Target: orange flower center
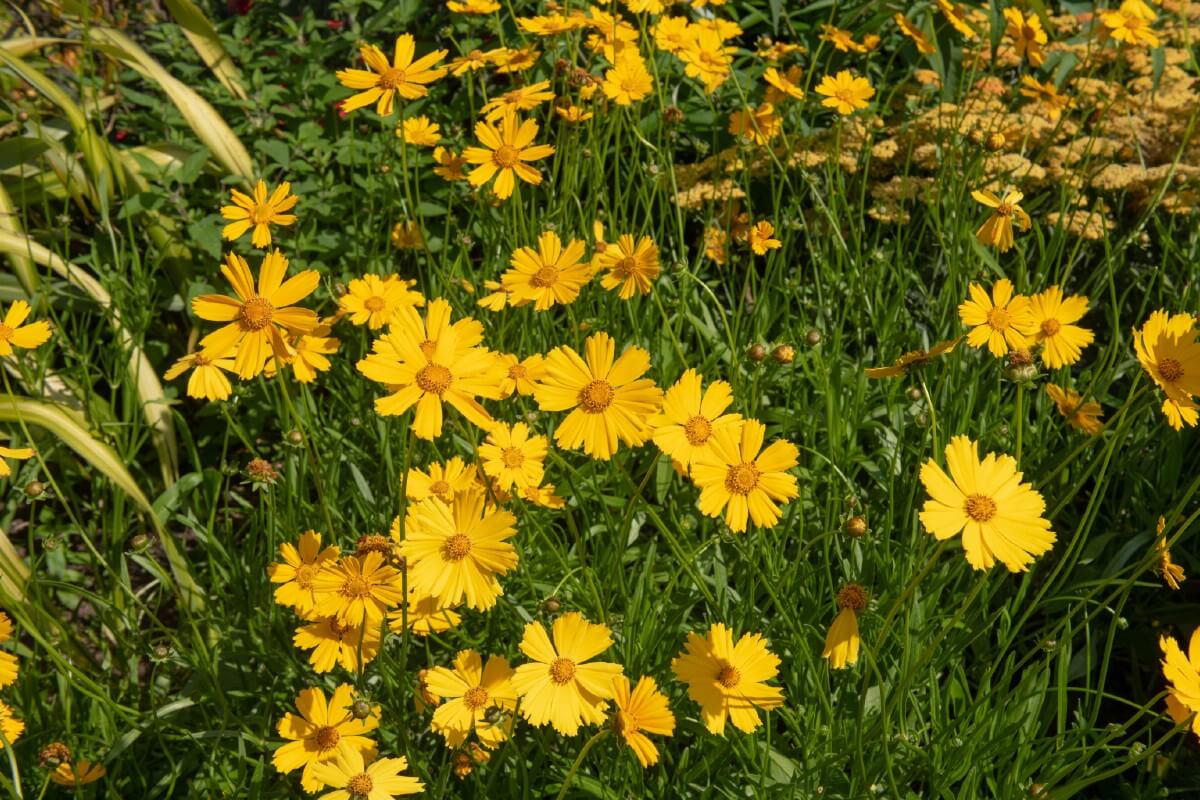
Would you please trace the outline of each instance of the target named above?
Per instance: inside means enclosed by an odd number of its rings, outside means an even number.
[[[1008,217],[1012,215],[1013,211],[1013,205],[1007,202],[1002,202],[995,208],[995,214],[1001,217]]]
[[[503,450],[502,459],[505,467],[512,469],[517,468],[521,466],[525,458],[523,453],[519,448],[511,447]]]
[[[1159,361],[1158,366],[1159,373],[1163,380],[1167,382],[1176,382],[1184,376],[1184,371],[1180,362],[1172,358],[1164,358]]]
[[[367,773],[361,773],[353,777],[347,782],[346,787],[352,798],[367,798],[374,788],[373,779]]]
[[[690,418],[684,425],[684,432],[688,442],[693,446],[700,446],[705,444],[711,436],[712,430],[712,425],[704,416],[697,415]]]
[[[7,341],[11,339],[14,334],[14,329],[7,325],[0,323],[0,341]]]
[[[367,580],[360,576],[352,576],[345,581],[339,593],[349,598],[365,598],[370,596],[371,592],[370,585]]]
[[[488,702],[489,698],[489,694],[487,690],[480,686],[476,686],[467,690],[463,697],[463,702],[469,710],[474,711],[485,706]]]
[[[329,617],[329,626],[332,633],[337,636],[341,637],[352,629],[351,625],[340,623],[336,617]]]
[[[1032,43],[1036,40],[1037,32],[1032,26],[1025,24],[1021,28],[1022,37]]]
[[[601,380],[593,380],[579,392],[578,401],[580,408],[587,413],[602,413],[612,404],[615,394],[613,388],[608,382]]]
[[[615,276],[622,279],[627,278],[636,273],[638,265],[637,259],[634,256],[630,255],[621,259],[614,267],[613,272]]]
[[[973,520],[980,523],[989,521],[997,512],[997,507],[995,501],[991,498],[985,495],[976,494],[967,497],[965,504],[965,510],[968,516]]]
[[[313,580],[316,575],[319,571],[319,567],[314,564],[302,564],[296,571],[295,578],[296,582],[304,589],[311,589]]]
[[[517,105],[522,98],[522,94],[521,90],[513,90],[503,94],[503,102],[508,105]]]
[[[856,99],[855,94],[851,88],[847,87],[840,87],[835,92],[834,97],[841,102],[852,105],[854,100]]]
[[[416,376],[416,383],[422,391],[440,396],[450,385],[453,379],[451,372],[446,367],[431,363],[421,369]]]
[[[559,657],[550,665],[550,676],[552,681],[557,684],[561,685],[565,684],[573,679],[576,673],[576,665],[574,661],[567,658]]]
[[[261,204],[256,204],[251,212],[250,217],[251,222],[257,225],[269,223],[274,216],[274,208],[268,204],[265,203]]]
[[[596,242],[594,248],[596,253],[602,253],[606,252],[608,246],[607,242],[601,240]]]
[[[263,329],[271,323],[273,317],[274,307],[267,299],[258,295],[253,295],[242,304],[239,312],[238,319],[242,326],[252,331],[257,331]]]
[[[407,81],[407,77],[405,71],[400,69],[392,68],[383,73],[378,80],[378,84],[380,88],[389,91],[394,90]]]
[[[493,160],[496,165],[503,169],[510,169],[519,161],[519,151],[515,147],[505,144],[496,149],[493,153]]]
[[[727,689],[731,689],[735,687],[740,683],[741,677],[740,671],[737,668],[730,665],[725,665],[718,673],[716,677],[717,682]]]
[[[470,552],[472,548],[472,543],[469,537],[462,533],[456,533],[446,539],[441,548],[441,554],[444,560],[452,562],[457,562],[463,560]]]
[[[556,267],[550,266],[545,266],[540,269],[531,277],[530,282],[534,287],[544,288],[553,286],[556,282],[560,271]]]
[[[387,304],[383,297],[376,296],[371,296],[364,301],[364,306],[368,311],[375,312],[383,310]]]
[[[866,593],[861,586],[855,583],[849,583],[842,587],[837,596],[837,604],[840,609],[850,609],[857,612],[866,608],[867,604],[867,598]]]
[[[331,726],[324,726],[317,729],[314,736],[314,740],[319,750],[324,751],[332,750],[337,746],[340,739],[340,734],[336,728]]]
[[[729,468],[724,486],[732,494],[746,495],[756,487],[761,473],[753,463],[745,462]]]
[[[1003,331],[1009,326],[1011,317],[1008,311],[1003,308],[997,307],[990,310],[987,315],[987,322],[994,330]]]
[[[1054,319],[1046,319],[1041,324],[1041,331],[1045,336],[1050,337],[1058,333],[1061,327],[1059,322]]]
[[[444,480],[438,480],[430,484],[430,492],[442,499],[447,499],[450,494],[451,490],[449,483]]]
[[[213,360],[203,355],[203,353],[196,353],[193,358],[193,367],[197,368],[210,365]],[[6,339],[9,337],[4,334],[7,330],[11,336],[11,329],[6,328],[8,326],[0,325],[0,339]]]
[[[508,375],[512,380],[522,380],[526,378],[528,374],[527,368],[520,364],[514,364],[509,368]]]
[[[427,359],[431,359],[436,348],[436,342],[427,338],[426,340],[422,341],[419,347],[422,353]]]

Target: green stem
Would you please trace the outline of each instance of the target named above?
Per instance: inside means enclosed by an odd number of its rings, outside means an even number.
[[[581,765],[583,760],[592,747],[602,738],[609,733],[609,728],[603,728],[587,741],[581,749],[578,755],[565,776],[560,791],[555,800],[563,800],[565,797],[575,775]]]

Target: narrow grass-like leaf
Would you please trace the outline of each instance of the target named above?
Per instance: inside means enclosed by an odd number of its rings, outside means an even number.
[[[236,97],[243,100],[247,99],[247,94],[243,86],[240,72],[221,42],[217,31],[198,6],[189,0],[164,0],[172,16],[182,29],[193,47],[225,88]]]

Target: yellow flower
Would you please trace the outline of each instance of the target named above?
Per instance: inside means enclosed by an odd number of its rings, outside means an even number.
[[[822,102],[823,106],[835,109],[837,113],[844,116],[852,114],[857,110],[867,108],[869,99],[874,96],[875,91],[867,78],[854,76],[849,70],[841,70],[834,76],[824,76],[815,91],[826,98]]]
[[[378,552],[369,552],[364,557],[346,556],[335,564],[326,566],[312,579],[317,613],[326,616],[335,616],[344,624],[378,626],[389,608],[402,600],[401,576],[394,568],[385,564],[383,555]]]
[[[724,229],[717,225],[711,225],[705,229],[704,238],[705,257],[720,266],[725,264],[728,258],[727,243],[728,235]]]
[[[409,500],[419,502],[435,496],[448,505],[453,502],[457,494],[471,489],[476,484],[476,466],[466,464],[461,457],[454,456],[444,464],[435,462],[428,465],[428,473],[412,467],[407,475],[406,494]]]
[[[370,663],[378,653],[381,639],[378,625],[369,625],[365,628],[358,624],[343,623],[335,616],[326,616],[296,629],[293,639],[294,646],[301,650],[313,650],[308,659],[316,673],[330,672],[336,664],[349,672],[355,673],[360,669],[359,658],[360,652],[363,664]]]
[[[555,495],[555,484],[546,484],[538,487],[524,487],[518,492],[518,496],[525,501],[544,508],[559,509],[565,506],[565,498]]]
[[[537,62],[541,54],[536,48],[530,46],[521,49],[499,48],[489,53],[498,67],[497,72],[503,74],[522,72],[532,68]]]
[[[418,222],[414,220],[397,221],[393,227],[390,236],[391,245],[398,250],[424,250],[423,232]]]
[[[449,303],[441,298],[430,302],[424,325],[413,307],[401,308],[389,331],[373,344],[374,352],[356,364],[358,371],[371,380],[385,384],[393,394],[375,400],[376,412],[382,415],[401,415],[416,406],[412,428],[419,438],[431,440],[441,435],[443,427],[443,402],[455,408],[470,422],[486,430],[494,421],[475,397],[497,399],[500,365],[496,356],[485,348],[474,345],[480,340],[476,322],[467,318],[452,326],[446,324],[450,311]]]
[[[716,430],[737,425],[741,420],[741,415],[724,413],[733,402],[732,389],[728,382],[717,380],[702,393],[703,378],[695,369],[688,369],[673,386],[666,390],[661,412],[651,418],[650,423],[654,428],[653,439],[661,451],[687,468],[701,457],[711,455],[711,439]]]
[[[926,366],[935,358],[952,352],[961,340],[961,337],[955,339],[941,341],[928,350],[919,349],[907,352],[898,357],[890,366],[871,368],[864,369],[867,378],[878,379],[889,377],[897,377],[905,375],[912,369]]]
[[[1160,41],[1151,28],[1150,23],[1153,18],[1146,19],[1136,6],[1129,3],[1124,3],[1116,10],[1099,11],[1102,22],[1108,30],[1108,35],[1115,40],[1134,46],[1144,45],[1152,48],[1160,46]]]
[[[544,80],[537,83],[513,89],[484,104],[480,110],[481,115],[490,123],[494,123],[505,116],[508,112],[527,111],[536,108],[543,103],[554,99],[554,92],[549,90],[549,80]]]
[[[654,25],[653,32],[656,47],[668,53],[676,54],[685,49],[690,45],[691,34],[689,30],[689,21],[687,17],[679,16],[661,17]]]
[[[430,121],[427,116],[423,115],[404,119],[401,126],[397,128],[396,134],[404,143],[418,147],[432,147],[438,144],[441,135],[439,125]]]
[[[222,217],[231,221],[222,231],[223,238],[229,241],[235,241],[253,226],[253,232],[251,240],[254,247],[265,248],[273,242],[269,225],[289,226],[295,223],[296,216],[284,212],[290,211],[298,201],[298,197],[290,194],[290,183],[285,181],[273,190],[268,197],[267,185],[260,179],[255,186],[253,198],[235,189],[231,189],[232,205],[221,207],[220,212]]]
[[[1021,95],[1036,101],[1045,111],[1047,116],[1052,122],[1056,122],[1060,119],[1062,112],[1075,107],[1075,101],[1068,96],[1059,92],[1054,84],[1049,82],[1041,82],[1029,75],[1022,75],[1022,82]]]
[[[1192,632],[1186,656],[1181,650],[1178,643],[1173,637],[1160,636],[1160,647],[1164,655],[1161,663],[1164,675],[1169,684],[1167,702],[1169,713],[1177,725],[1190,719],[1192,731],[1200,737],[1200,627]]]
[[[925,33],[910,21],[904,14],[898,12],[894,15],[894,19],[903,34],[913,41],[919,53],[924,54],[933,54],[937,52],[937,48],[928,38]]]
[[[520,361],[516,355],[505,354],[500,356],[501,361],[506,371],[500,385],[501,399],[509,397],[514,393],[524,396],[533,396],[536,383],[541,380],[545,373],[545,359],[537,353]]]
[[[232,389],[230,382],[221,370],[234,373],[235,363],[230,353],[220,357],[215,357],[208,351],[197,351],[180,358],[164,374],[164,380],[174,380],[189,369],[193,370],[188,382],[186,390],[189,397],[212,401],[225,400],[230,396]]]
[[[642,59],[634,48],[627,48],[617,57],[615,67],[607,70],[602,86],[603,93],[618,105],[626,106],[641,100],[650,94],[653,88],[653,80]]]
[[[826,24],[822,24],[819,40],[832,44],[835,49],[844,52],[867,52],[868,48],[864,45],[854,42],[853,35],[850,31]]]
[[[686,76],[701,79],[708,94],[712,94],[728,77],[731,71],[732,57],[737,47],[725,45],[719,33],[715,29],[692,26],[688,30],[687,43],[676,54],[684,63]]]
[[[467,175],[464,171],[466,159],[461,155],[440,146],[435,148],[432,155],[434,160],[437,164],[433,169],[434,173],[448,181],[456,181],[467,180]]]
[[[515,517],[507,511],[485,507],[485,495],[478,490],[460,494],[450,507],[434,496],[410,508],[405,523],[405,537],[401,545],[401,553],[406,560],[410,584],[416,591],[434,597],[444,608],[464,601],[469,607],[479,610],[490,609],[504,591],[496,577],[507,573],[517,566],[518,554],[508,539],[516,535]]]
[[[492,656],[485,666],[477,651],[466,649],[456,655],[453,670],[438,666],[428,671],[425,677],[427,688],[434,696],[443,699],[433,714],[432,727],[445,738],[447,745],[454,748],[462,746],[471,733],[475,732],[484,746],[494,748],[507,738],[504,727],[489,720],[497,711],[508,715],[516,708],[517,694],[512,682],[513,671],[504,657]]]
[[[461,2],[457,0],[448,0],[447,4],[447,9],[454,13],[468,15],[484,15],[491,14],[501,9],[501,3],[497,0],[462,0]]]
[[[977,570],[991,568],[998,559],[1012,572],[1026,572],[1034,557],[1050,550],[1057,538],[1042,515],[1045,509],[1044,500],[1031,484],[1023,482],[1015,460],[1009,456],[990,453],[981,461],[978,457],[977,444],[964,435],[953,438],[944,450],[950,471],[949,477],[932,458],[922,466],[920,478],[930,496],[919,516],[927,530],[941,541],[962,533],[962,541],[967,560]]]
[[[584,240],[573,239],[564,247],[557,233],[548,230],[539,236],[538,249],[522,247],[513,252],[509,268],[501,277],[501,283],[514,300],[525,302],[533,302],[535,311],[546,311],[556,304],[570,304],[576,300],[581,287],[592,278],[591,265],[581,261],[585,250]]]
[[[1195,319],[1191,314],[1183,313],[1170,316],[1166,311],[1158,310],[1153,313],[1140,330],[1133,330],[1134,344],[1138,359],[1143,368],[1166,395],[1161,409],[1173,429],[1180,430],[1184,424],[1194,428],[1197,424],[1198,414],[1195,396],[1200,394],[1200,342],[1196,341]]]
[[[732,134],[748,140],[758,145],[765,145],[772,139],[778,135],[781,129],[781,121],[772,104],[767,101],[757,108],[750,106],[744,109],[730,114],[728,131]]]
[[[837,598],[838,614],[828,632],[821,657],[828,659],[832,669],[842,669],[857,663],[861,642],[856,614],[867,607],[867,596],[862,587],[855,583],[848,583],[840,589]]]
[[[288,260],[279,250],[273,250],[263,258],[256,290],[253,276],[245,260],[231,252],[221,270],[235,291],[237,299],[221,295],[201,295],[192,300],[192,311],[203,320],[228,323],[203,338],[200,343],[208,360],[223,359],[236,347],[235,370],[244,380],[253,377],[262,371],[268,357],[272,354],[281,361],[288,361],[293,353],[283,338],[283,333],[308,334],[318,325],[317,315],[311,310],[293,306],[314,291],[319,283],[319,274],[314,270],[306,270],[287,280],[283,280],[288,268]]]
[[[711,518],[723,515],[731,530],[736,533],[745,532],[748,517],[759,527],[774,527],[782,515],[778,503],[785,504],[799,495],[796,478],[786,472],[797,465],[798,449],[788,441],[778,440],[763,449],[765,426],[757,420],[747,419],[740,425],[729,425],[713,431],[709,452],[698,455],[691,467],[693,481],[701,490],[699,505],[700,511]]]
[[[548,439],[544,436],[529,436],[529,426],[520,421],[510,426],[498,422],[488,435],[486,442],[479,446],[479,455],[485,474],[494,479],[501,491],[513,488],[537,487],[541,482],[544,474],[544,463],[548,450]]]
[[[552,36],[584,28],[587,22],[577,16],[567,17],[560,14],[547,15],[522,18],[518,17],[516,21],[519,28],[525,32],[544,37]]]
[[[977,231],[976,236],[978,243],[987,246],[996,246],[1000,253],[1008,251],[1014,245],[1013,234],[1014,219],[1017,227],[1024,231],[1029,229],[1031,225],[1030,216],[1018,205],[1025,195],[1017,191],[1010,191],[1001,197],[990,191],[972,191],[972,196],[976,201],[993,210],[992,214]]]
[[[26,460],[32,457],[36,454],[35,450],[28,448],[10,448],[0,446],[0,478],[4,478],[9,477],[12,473],[12,469],[4,459],[9,458],[16,460]]]
[[[521,699],[520,711],[530,724],[541,727],[548,723],[562,735],[575,736],[581,724],[598,724],[604,721],[605,701],[613,697],[613,679],[624,671],[620,664],[589,661],[612,645],[610,629],[602,624],[592,624],[576,611],[559,616],[552,625],[553,642],[540,622],[530,622],[525,627],[520,649],[531,661],[516,668],[511,682]]]
[[[407,306],[424,307],[425,299],[420,292],[412,290],[415,281],[405,280],[396,275],[388,275],[382,278],[373,274],[350,280],[346,294],[339,298],[339,308],[348,315],[349,321],[356,326],[365,324],[372,330],[376,330],[391,322],[399,308]]]
[[[267,571],[270,581],[279,585],[274,592],[275,603],[293,607],[302,616],[312,613],[316,606],[313,581],[321,570],[336,563],[340,553],[336,544],[321,549],[321,534],[313,530],[308,530],[302,534],[296,546],[286,541],[281,544],[279,550],[283,561],[268,564]]]
[[[1046,391],[1057,407],[1059,414],[1065,418],[1071,426],[1090,435],[1095,435],[1103,429],[1103,424],[1098,418],[1104,415],[1101,406],[1095,402],[1081,403],[1081,397],[1078,392],[1071,389],[1065,389],[1049,382],[1046,386]]]
[[[1185,579],[1185,574],[1183,568],[1173,562],[1164,531],[1165,527],[1165,520],[1164,516],[1159,516],[1156,529],[1156,545],[1159,561],[1158,571],[1165,583],[1173,590],[1178,590]]]
[[[773,238],[775,230],[772,224],[768,221],[759,221],[753,225],[749,231],[748,238],[752,251],[758,255],[765,255],[768,250],[781,248],[782,244],[780,240]]]
[[[9,745],[13,744],[21,735],[25,729],[25,725],[23,721],[15,717],[13,709],[3,702],[0,702],[0,732],[2,732],[6,741]],[[0,743],[0,749],[5,748],[4,744]]]
[[[389,628],[394,632],[402,634],[406,620],[409,629],[414,635],[421,636],[444,632],[458,626],[461,622],[461,616],[450,607],[439,602],[437,598],[410,589],[406,607],[388,612]],[[403,541],[399,535],[400,521],[398,516],[392,524],[392,537],[399,545]]]
[[[944,17],[960,34],[969,39],[974,39],[977,35],[976,31],[965,21],[965,9],[949,0],[937,0],[937,4]]]
[[[15,682],[19,673],[19,660],[15,655],[0,649],[0,688],[7,687]],[[12,623],[8,615],[0,610],[0,642],[8,641],[12,632]]]
[[[559,118],[570,124],[574,124],[592,119],[594,115],[591,111],[584,111],[581,107],[573,105],[556,105],[554,109]]]
[[[592,264],[607,271],[601,278],[602,287],[609,290],[619,289],[618,297],[623,300],[631,299],[635,291],[643,295],[650,294],[652,282],[660,275],[659,250],[650,237],[643,236],[635,242],[633,235],[622,234],[614,245],[605,244],[604,249],[595,258]]]
[[[1048,38],[1036,13],[1023,14],[1018,8],[1008,7],[1003,12],[1007,22],[1006,33],[1013,40],[1018,58],[1025,58],[1034,67],[1041,66],[1045,59],[1042,47],[1048,42]]]
[[[787,99],[801,100],[804,96],[804,91],[798,84],[801,74],[799,66],[792,66],[785,75],[773,67],[766,69],[763,77],[771,88],[767,90],[766,100],[772,103],[777,103]]]
[[[328,336],[331,331],[329,325],[320,325],[309,334],[294,337],[288,342],[293,351],[292,358],[288,363],[297,381],[301,383],[312,383],[319,373],[328,371],[332,364],[325,356],[337,352],[341,342],[337,338]],[[268,360],[263,373],[269,378],[273,376],[277,368],[277,363],[273,357]]]
[[[325,782],[315,774],[318,765],[331,761],[347,749],[373,757],[377,746],[365,735],[378,728],[380,708],[373,705],[370,715],[361,720],[355,719],[352,711],[354,688],[348,684],[340,684],[327,702],[323,691],[316,686],[300,691],[296,703],[299,715],[288,712],[278,722],[277,731],[281,738],[291,740],[274,751],[273,764],[277,772],[286,773],[302,768],[301,785],[306,792],[313,793],[321,789]]]
[[[383,51],[373,45],[365,44],[360,47],[361,56],[369,70],[347,69],[337,71],[337,78],[342,85],[359,92],[342,102],[341,111],[348,113],[375,103],[377,114],[388,117],[392,112],[396,94],[408,101],[428,96],[427,84],[444,76],[447,67],[433,67],[449,53],[445,50],[436,50],[414,61],[415,45],[412,35],[406,33],[397,37],[393,60],[390,65]]]
[[[1030,298],[1030,310],[1035,330],[1031,342],[1044,346],[1040,358],[1050,370],[1076,363],[1081,357],[1082,349],[1094,340],[1093,332],[1074,324],[1087,312],[1088,300],[1085,296],[1075,295],[1065,298],[1059,286],[1053,286]]]
[[[425,790],[425,785],[418,778],[401,774],[407,767],[407,761],[405,757],[386,758],[375,760],[373,750],[368,757],[363,750],[353,747],[342,747],[337,750],[333,759],[316,765],[313,772],[317,782],[335,790],[321,795],[317,800],[392,800],[397,796],[417,794]]]
[[[80,759],[72,763],[60,763],[50,777],[55,784],[71,787],[83,786],[95,782],[106,775],[106,769],[104,765],[99,763],[93,763],[85,759]]]
[[[12,303],[0,324],[0,356],[11,356],[14,349],[33,349],[38,347],[49,339],[51,332],[49,323],[43,320],[36,321],[26,325],[22,324],[29,315],[31,308],[28,303],[22,300],[17,300]]]
[[[673,735],[675,727],[675,718],[669,707],[667,697],[660,692],[654,679],[649,676],[643,676],[632,690],[629,679],[622,674],[613,678],[613,698],[616,708],[613,718],[613,729],[634,752],[637,759],[643,768],[656,764],[659,759],[658,749],[645,734],[650,733],[667,736]]]
[[[481,186],[495,177],[494,192],[498,198],[505,199],[512,195],[515,182],[515,176],[532,185],[539,185],[542,180],[541,172],[526,162],[539,160],[554,154],[555,148],[551,145],[532,145],[539,128],[537,122],[531,119],[521,122],[512,110],[504,114],[498,127],[487,121],[479,121],[475,127],[476,136],[483,146],[466,148],[463,155],[467,162],[478,165],[468,175],[469,182],[474,186]]]
[[[771,710],[783,704],[782,689],[764,683],[777,675],[780,659],[768,650],[766,641],[761,634],[744,634],[735,644],[732,632],[724,624],[715,623],[704,636],[689,631],[684,651],[672,661],[671,668],[676,677],[688,686],[688,697],[700,704],[703,720],[709,732],[723,736],[727,717],[740,731],[751,733],[762,724],[757,709]]]
[[[978,348],[986,345],[996,358],[1005,355],[1009,349],[1029,349],[1029,340],[1025,337],[1034,335],[1036,328],[1030,308],[1030,299],[1022,295],[1013,296],[1013,283],[1005,277],[994,284],[990,298],[981,286],[972,282],[969,286],[970,299],[960,304],[958,308],[961,321],[972,329],[967,336],[968,345]]]
[[[629,347],[614,363],[615,343],[607,333],[599,333],[588,337],[586,344],[586,362],[571,348],[564,345],[556,348],[546,357],[546,375],[535,390],[535,397],[542,411],[571,411],[555,430],[555,442],[564,449],[583,448],[586,453],[600,460],[608,460],[617,449],[619,440],[630,446],[641,446],[651,434],[647,420],[661,405],[662,391],[649,379],[640,378],[650,367],[649,352],[639,347]]]

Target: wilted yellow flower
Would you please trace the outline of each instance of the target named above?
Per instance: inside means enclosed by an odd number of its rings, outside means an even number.
[[[194,352],[180,358],[164,374],[164,379],[170,381],[178,377],[191,368],[192,373],[189,377],[186,390],[189,397],[214,401],[229,399],[232,389],[231,384],[222,371],[234,373],[235,367],[232,348],[227,354],[217,357],[208,350]]]
[[[829,660],[830,667],[834,669],[842,669],[857,663],[861,642],[856,614],[867,607],[867,596],[862,587],[855,583],[848,583],[839,590],[837,597],[838,613],[828,632],[821,656]]]
[[[920,349],[904,353],[889,366],[864,369],[867,378],[876,379],[888,377],[897,377],[905,375],[913,368],[919,368],[931,363],[934,358],[952,352],[961,340],[961,337],[955,339],[941,341],[928,350]]]
[[[1183,568],[1179,565],[1174,563],[1164,534],[1165,520],[1164,516],[1159,516],[1156,528],[1156,547],[1159,559],[1159,566],[1158,570],[1164,582],[1173,590],[1178,590],[1185,577]]]
[[[987,246],[994,246],[1002,253],[1008,251],[1014,245],[1013,232],[1014,223],[1021,231],[1029,230],[1031,224],[1030,216],[1018,205],[1025,195],[1018,191],[1009,191],[1001,198],[989,190],[972,191],[972,197],[978,202],[993,210],[992,214],[977,231],[976,236],[978,243]]]
[[[464,171],[466,159],[461,155],[440,146],[435,148],[432,155],[437,165],[433,169],[434,173],[448,181],[456,181],[467,180],[467,175]]]

